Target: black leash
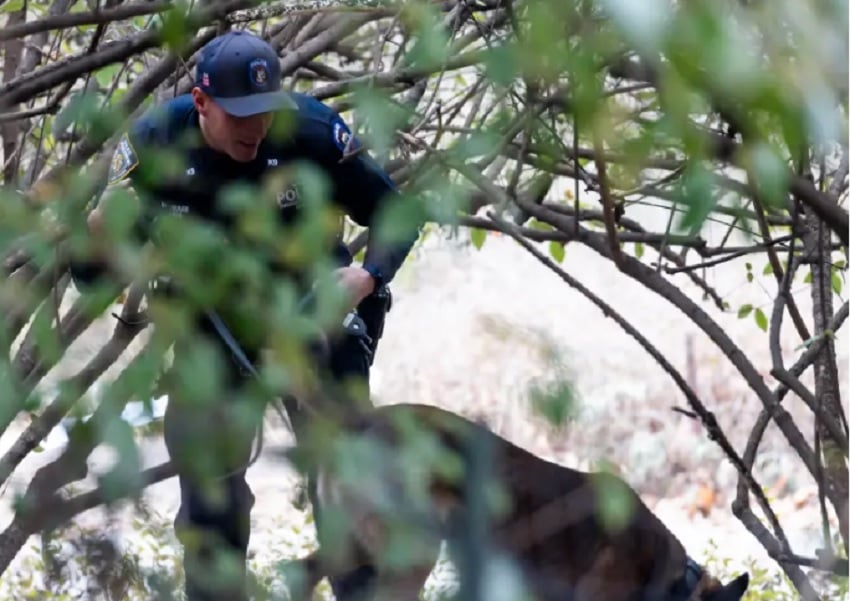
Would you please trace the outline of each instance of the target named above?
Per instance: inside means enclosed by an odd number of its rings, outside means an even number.
[[[223,320],[215,311],[207,311],[205,314],[218,335],[228,348],[241,367],[255,377],[259,378],[259,372],[247,356],[241,346]],[[257,426],[257,440],[256,451],[246,464],[224,475],[225,478],[246,469],[255,463],[262,451],[263,443],[263,420]],[[290,431],[295,437],[295,430],[284,407],[278,403],[279,399],[275,399],[272,403],[281,418],[286,424]],[[315,300],[315,291],[309,291],[297,304],[298,313],[304,312]],[[351,318],[352,312],[345,318],[347,323]]]
[[[217,334],[241,368],[251,375],[259,379],[260,374],[220,315],[216,312],[211,310],[204,313]],[[363,338],[370,341],[365,323],[361,317],[357,315],[356,311],[350,311],[343,320],[343,326],[347,331],[356,333]],[[262,419],[257,426],[257,443],[255,452],[245,464],[225,474],[225,478],[244,470],[253,465],[262,453],[264,432]],[[271,403],[294,437],[295,431],[284,405],[277,397]],[[296,312],[303,313],[316,299],[315,291],[311,290],[303,296],[296,306]],[[134,316],[127,319],[113,312],[114,317],[128,326],[136,326],[147,325],[147,320],[144,315]],[[371,359],[371,349],[366,349]]]

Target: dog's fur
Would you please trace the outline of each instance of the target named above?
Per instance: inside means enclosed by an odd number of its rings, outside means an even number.
[[[325,515],[335,511],[347,518],[348,526],[342,541],[328,544],[296,565],[305,570],[307,593],[324,577],[368,564],[377,568],[375,598],[388,601],[416,601],[438,557],[441,540],[447,540],[453,558],[463,560],[463,533],[482,512],[478,501],[486,499],[490,512],[485,531],[487,548],[518,565],[524,586],[539,601],[739,601],[749,584],[746,572],[725,586],[700,569],[686,582],[688,558],[684,547],[624,481],[608,473],[584,473],[542,459],[492,433],[482,425],[429,405],[388,405],[346,421],[344,436],[335,436],[335,442],[365,440],[382,445],[382,450],[369,456],[358,456],[352,446],[338,447],[337,455],[326,453],[316,467],[318,500]],[[501,498],[492,487],[469,482],[475,462],[472,444],[480,444],[490,467],[489,478],[505,493]],[[620,527],[606,520],[600,508],[605,504],[630,510]],[[408,457],[403,454],[413,427],[432,438],[417,438]],[[393,547],[392,530],[401,524],[412,535]],[[339,459],[349,461],[355,473],[340,468]],[[435,454],[441,447],[453,456]],[[400,548],[409,555],[400,558]]]

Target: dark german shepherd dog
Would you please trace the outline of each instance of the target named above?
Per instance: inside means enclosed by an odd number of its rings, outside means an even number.
[[[342,432],[314,464],[317,497],[324,521],[340,525],[341,542],[328,543],[308,557],[293,563],[305,576],[301,593],[308,595],[322,578],[370,564],[376,571],[374,598],[380,601],[417,601],[425,582],[436,563],[443,540],[461,572],[470,548],[488,548],[491,557],[510,560],[496,565],[516,567],[528,599],[551,601],[739,601],[749,585],[748,572],[723,585],[689,557],[679,540],[642,502],[632,488],[611,473],[583,472],[546,461],[492,433],[486,427],[431,405],[401,404],[380,407],[346,419]],[[469,532],[478,532],[478,544],[470,545]],[[618,507],[626,511],[603,511],[604,507]]]

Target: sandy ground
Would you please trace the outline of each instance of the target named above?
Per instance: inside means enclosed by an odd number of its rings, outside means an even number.
[[[422,402],[438,405],[487,422],[493,430],[542,456],[574,467],[587,468],[601,460],[612,461],[699,560],[711,556],[729,559],[728,573],[746,565],[775,570],[756,539],[733,517],[730,507],[737,479],[733,468],[697,423],[670,408],[687,404],[669,376],[627,335],[594,305],[507,238],[490,235],[480,252],[458,240],[429,239],[399,275],[394,285],[395,301],[374,370],[373,387],[376,403]],[[741,453],[761,404],[717,347],[682,313],[587,249],[570,245],[562,266],[637,327],[688,379]],[[284,557],[303,554],[313,541],[309,516],[291,507],[294,479],[287,467],[269,458],[269,449],[290,442],[285,430],[269,428],[267,453],[250,470],[249,479],[257,499],[251,548],[256,566]],[[780,434],[771,427],[763,444],[757,475],[767,489],[797,554],[811,555],[822,545],[814,484]],[[767,339],[751,318],[737,319],[737,308],[746,301],[770,313],[775,281],[761,275],[762,259],[753,264],[757,283],[748,284],[744,259],[711,270],[709,283],[732,307],[726,314],[718,311],[681,275],[674,278],[747,354],[760,374],[773,387]],[[559,381],[569,382],[578,392],[580,412],[569,427],[557,432],[535,416],[529,402],[531,387]],[[94,327],[70,351],[67,361],[50,375],[55,380],[81,366],[112,327],[108,318]],[[54,454],[62,436],[55,432],[44,453],[27,458],[2,496],[2,524],[11,518],[9,503],[36,467]],[[146,498],[161,530],[166,530],[178,504],[176,480],[152,486]],[[789,365],[799,354],[797,336],[787,324],[783,329],[783,358]],[[799,399],[790,395],[784,404],[810,436],[809,416]],[[166,562],[170,552],[156,560],[124,522],[123,531],[129,546],[152,561]],[[161,442],[145,442],[146,463],[152,465],[165,458]],[[798,280],[794,296],[804,315],[811,316],[809,292]],[[29,547],[14,563],[18,576],[30,572],[34,555]],[[847,337],[843,331],[838,346],[842,382],[846,381]],[[103,516],[93,511],[81,517],[79,523],[98,524]],[[0,448],[6,449],[16,434],[11,428],[0,440]],[[444,585],[450,578],[444,570],[430,584]],[[7,589],[16,583],[8,573],[3,579]],[[719,238],[724,231],[719,227],[705,236]],[[554,359],[541,352],[547,348],[555,351]]]

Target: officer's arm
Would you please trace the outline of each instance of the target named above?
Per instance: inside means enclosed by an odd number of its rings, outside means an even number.
[[[337,202],[345,208],[352,219],[360,225],[369,228],[369,237],[362,266],[375,277],[377,284],[390,282],[408,255],[418,237],[422,223],[416,210],[397,212],[403,214],[406,221],[394,224],[392,240],[381,240],[377,234],[377,227],[390,203],[402,201],[395,184],[382,168],[365,150],[359,147],[359,143],[341,118],[337,118],[332,125],[332,141],[330,169]]]
[[[104,217],[109,205],[118,202],[140,202],[140,196],[137,191],[135,179],[136,170],[139,164],[139,158],[132,140],[137,139],[132,132],[122,137],[114,152],[108,176],[106,188],[87,217],[87,226],[91,241],[91,253],[86,259],[72,261],[70,267],[71,274],[78,288],[93,284],[110,272],[110,252],[106,241],[108,237]],[[145,217],[141,214],[135,225],[134,234],[145,236]]]

